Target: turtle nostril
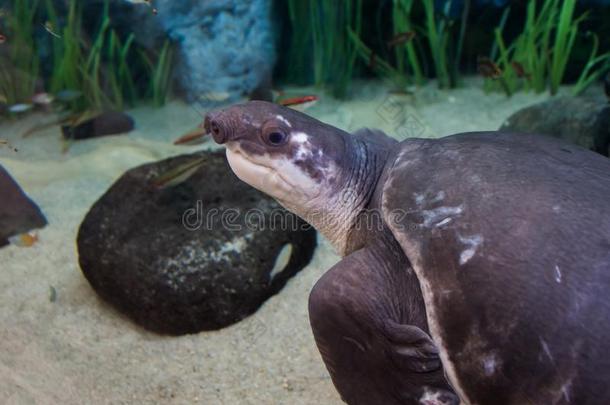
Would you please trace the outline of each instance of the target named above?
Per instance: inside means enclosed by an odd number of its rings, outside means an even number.
[[[215,121],[212,121],[210,124],[210,128],[211,132],[215,135],[219,135],[220,133],[220,129],[218,125]]]
[[[217,120],[209,116],[205,118],[204,127],[207,132],[211,134],[215,141],[220,144],[224,143],[226,141],[226,137],[223,130],[221,124]]]

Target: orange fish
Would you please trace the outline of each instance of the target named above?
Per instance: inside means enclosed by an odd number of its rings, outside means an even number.
[[[483,77],[495,79],[499,78],[502,74],[502,70],[490,59],[486,57],[480,57],[477,59],[478,71]]]
[[[8,239],[10,243],[16,246],[21,247],[32,247],[38,240],[38,236],[36,232],[27,232],[21,234],[15,235],[9,238]]]
[[[313,105],[318,101],[318,97],[314,95],[307,95],[305,96],[295,97],[283,99],[278,101],[278,104],[288,107],[294,108],[299,110],[303,110]]]
[[[4,139],[0,139],[0,147],[2,147],[4,146],[8,148],[14,152],[18,152],[18,149],[12,146],[8,141]]]
[[[387,42],[388,47],[390,47],[406,43],[413,39],[416,35],[416,33],[412,31],[407,31],[409,32],[405,32],[397,34],[388,41]]]
[[[203,128],[198,128],[191,131],[180,137],[173,142],[174,145],[196,145],[202,143],[206,140],[206,130]]]
[[[531,75],[525,71],[525,69],[522,64],[516,61],[511,61],[511,66],[519,78],[526,78],[530,79]]]

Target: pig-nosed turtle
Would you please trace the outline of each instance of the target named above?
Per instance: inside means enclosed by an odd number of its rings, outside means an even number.
[[[351,135],[301,113],[268,102],[254,101],[209,113],[204,124],[217,143],[224,144],[231,167],[239,178],[268,194],[316,227],[344,257],[316,283],[309,300],[310,321],[319,351],[343,400],[350,404],[379,405],[410,404],[571,404],[610,403],[610,160],[592,152],[550,138],[494,132],[466,133],[438,139],[409,139],[399,143],[377,130],[362,129]]]

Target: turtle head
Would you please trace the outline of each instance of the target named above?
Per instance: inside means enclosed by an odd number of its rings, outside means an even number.
[[[321,122],[300,112],[272,103],[261,101],[252,101],[208,113],[204,122],[205,129],[217,143],[225,145],[228,161],[235,174],[242,180],[273,197],[288,208],[295,211],[320,201],[329,193],[336,191],[341,182],[346,155],[346,144],[349,134]]]
[[[208,113],[204,122],[206,132],[210,133],[216,142],[225,145],[228,161],[235,174],[245,182],[276,199],[279,203],[311,224],[330,240],[340,254],[347,253],[352,228],[359,214],[365,207],[376,184],[377,174],[381,167],[373,162],[382,159],[372,159],[374,147],[365,137],[355,136],[292,109],[264,101],[251,101]]]

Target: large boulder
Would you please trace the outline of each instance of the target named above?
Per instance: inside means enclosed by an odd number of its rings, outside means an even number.
[[[600,93],[594,93],[589,95],[580,97],[557,97],[525,108],[510,116],[499,129],[505,131],[542,134],[552,136],[592,150],[609,157],[610,139],[610,106],[604,96]]]
[[[112,25],[124,35],[133,32],[137,43],[146,48],[160,50],[164,40],[169,37],[176,45],[177,53],[174,63],[174,79],[189,101],[213,101],[226,98],[230,100],[249,93],[268,77],[276,60],[271,11],[273,0],[156,0],[151,3],[157,11],[155,15],[146,4],[121,0],[110,0]],[[98,19],[103,0],[88,0],[85,13],[91,20]]]
[[[173,335],[217,329],[234,323],[254,312],[268,298],[281,290],[285,283],[310,261],[316,244],[316,232],[296,216],[281,208],[275,201],[240,181],[231,171],[223,153],[207,153],[185,155],[141,166],[128,171],[93,205],[80,227],[77,240],[80,266],[84,274],[99,295],[139,324],[150,330]],[[204,163],[188,178],[189,171],[170,182],[162,181],[163,175],[199,158],[204,157]]]
[[[39,208],[23,191],[17,183],[4,168],[0,164],[0,247],[7,245],[10,237],[31,231],[45,226],[47,222],[45,217]]]

